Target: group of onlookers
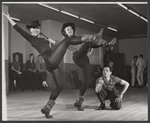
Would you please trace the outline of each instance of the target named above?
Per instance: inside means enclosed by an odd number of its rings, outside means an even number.
[[[46,82],[46,71],[44,62],[41,56],[42,55],[38,55],[38,57],[36,61],[35,62],[35,58],[34,54],[31,53],[29,56],[29,58],[26,62],[25,72],[26,74],[26,80],[23,86],[27,88],[32,90],[33,92],[36,89],[40,89],[45,90],[44,86],[42,84],[45,80]],[[17,77],[20,75],[22,75],[22,72],[20,68],[19,56],[17,55],[15,55],[15,58],[13,62],[12,63],[12,68],[11,66],[13,73],[13,82],[15,89],[17,86]]]

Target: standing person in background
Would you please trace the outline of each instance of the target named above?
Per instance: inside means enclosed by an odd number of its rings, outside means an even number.
[[[137,73],[137,69],[136,64],[138,58],[139,57],[135,55],[133,58],[132,62],[131,63],[131,68],[132,66],[131,71],[132,76],[131,83],[131,87],[134,87],[135,85],[135,81]]]
[[[38,55],[38,58],[36,62],[36,68],[37,78],[38,86],[39,90],[40,88],[44,90],[45,90],[45,86],[44,88],[43,84],[44,86],[44,82],[48,88],[48,86],[46,80],[47,77],[45,65],[41,55]]]
[[[14,90],[15,92],[15,89],[17,86],[16,82],[18,74],[21,74],[20,70],[20,66],[19,57],[18,55],[15,55],[14,61],[12,63],[13,77],[13,82],[14,80],[13,84]]]
[[[146,68],[146,64],[144,59],[143,58],[143,54],[140,54],[139,58],[138,58],[136,63],[137,69],[137,78],[139,86],[142,87],[144,86],[144,82],[143,77],[144,68]]]
[[[36,87],[36,69],[34,59],[34,55],[31,53],[29,56],[29,60],[26,61],[26,65],[27,77],[27,85],[28,85],[31,90],[32,88],[32,91],[34,91]]]

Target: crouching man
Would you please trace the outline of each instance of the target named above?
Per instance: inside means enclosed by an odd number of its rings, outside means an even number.
[[[128,82],[113,75],[111,75],[112,73],[112,69],[108,66],[104,66],[103,69],[103,76],[98,78],[96,81],[96,86],[95,88],[96,94],[101,103],[100,108],[99,106],[98,110],[103,109],[105,109],[105,100],[108,99],[110,100],[110,107],[113,109],[117,110],[121,109],[122,103],[122,99],[124,94],[128,88],[129,87],[129,83]],[[123,85],[124,87],[122,91],[122,92],[118,93],[120,92],[117,90],[116,90],[115,86],[117,83]]]

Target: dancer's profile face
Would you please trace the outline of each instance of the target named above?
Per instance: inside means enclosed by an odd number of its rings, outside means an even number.
[[[104,67],[103,70],[103,76],[108,77],[113,73],[111,72],[109,67]]]
[[[39,26],[35,28],[30,28],[31,35],[36,37],[37,36],[41,33],[41,27]]]
[[[74,36],[73,35],[73,30],[71,26],[69,26],[64,29],[66,34],[68,35],[68,37]]]

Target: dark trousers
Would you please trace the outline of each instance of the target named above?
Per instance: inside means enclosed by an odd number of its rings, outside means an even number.
[[[17,80],[18,73],[14,71],[12,72],[13,74],[13,80]]]
[[[115,88],[111,91],[108,90],[103,87],[102,87],[101,91],[97,93],[96,94],[102,104],[103,102],[104,104],[105,100],[110,99],[111,104],[112,108],[117,110],[121,109],[121,107],[122,103],[120,102],[116,102],[115,100],[119,95],[118,89],[117,91]]]
[[[41,72],[37,71],[36,76],[37,74],[37,87],[39,88],[43,88],[42,82],[45,81],[46,81],[47,76],[46,72]]]
[[[12,70],[12,74],[11,72],[12,76],[10,88],[14,91],[15,91],[14,80],[16,80],[16,85],[17,89],[23,89],[24,85],[23,80],[23,74],[18,74],[17,72],[13,71]]]
[[[37,86],[36,79],[37,81],[36,74],[36,73],[29,71],[27,71],[27,75],[26,78],[27,76],[26,80],[26,84],[28,88],[34,90]]]

